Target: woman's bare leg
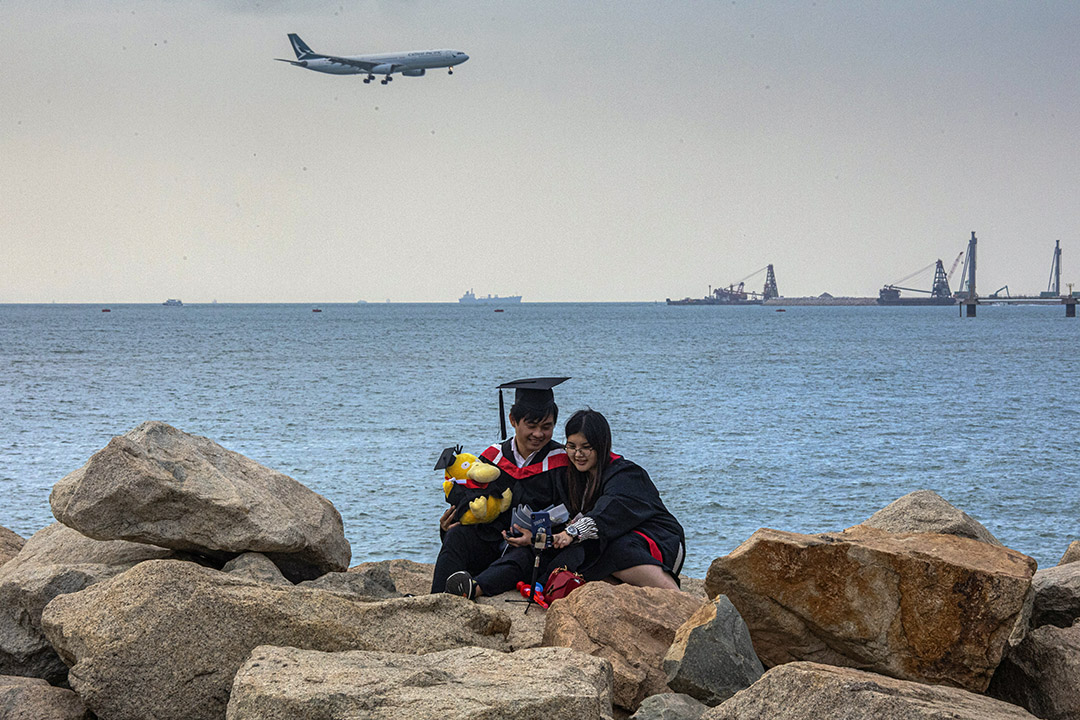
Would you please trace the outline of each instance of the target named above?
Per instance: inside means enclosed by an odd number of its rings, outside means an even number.
[[[654,587],[666,589],[679,590],[678,586],[668,573],[659,566],[646,564],[635,566],[614,572],[613,576],[626,583],[637,586],[646,587]]]

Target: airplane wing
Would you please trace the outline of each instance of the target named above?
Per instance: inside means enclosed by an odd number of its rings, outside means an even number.
[[[357,68],[364,71],[371,72],[373,68],[386,64],[384,63],[378,63],[337,56],[323,55],[321,57],[331,62]],[[399,64],[395,64],[391,66],[391,72],[398,72],[406,66]]]

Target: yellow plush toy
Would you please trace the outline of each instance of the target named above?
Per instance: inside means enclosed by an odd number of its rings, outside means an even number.
[[[486,492],[489,484],[495,482],[502,473],[496,466],[478,461],[475,455],[461,452],[461,446],[445,449],[440,457],[435,469],[445,469],[443,488],[447,502],[459,508],[466,504],[468,506],[457,518],[463,525],[490,523],[511,506],[512,491],[507,487],[500,494],[497,487],[490,493]]]

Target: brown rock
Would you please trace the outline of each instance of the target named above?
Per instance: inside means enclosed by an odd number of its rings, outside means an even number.
[[[41,615],[45,606],[57,596],[77,592],[95,583],[116,576],[142,561],[171,555],[169,550],[138,543],[93,540],[59,523],[55,523],[32,535],[15,558],[0,567],[0,673],[43,678],[55,683],[62,682],[67,674],[67,668],[45,637],[41,627]]]
[[[848,531],[811,536],[766,529],[759,530],[731,554],[713,561],[705,582],[710,596],[727,595],[748,624],[756,651],[767,667],[800,660],[867,669],[904,679],[984,691],[1013,631],[1026,626],[1025,604],[1036,562],[1018,552],[957,536],[937,534],[900,535],[858,525]]]
[[[7,720],[90,720],[91,716],[86,710],[80,698],[70,690],[52,686],[43,679],[0,675],[0,718]]]
[[[959,689],[900,680],[864,671],[806,662],[795,662],[772,668],[759,681],[703,715],[701,720],[1034,720],[1034,716],[1019,707]]]
[[[233,676],[254,647],[269,644],[327,651],[370,650],[423,653],[464,646],[504,649],[510,624],[505,614],[447,594],[364,603],[332,592],[251,581],[186,562],[150,560],[113,579],[51,601],[41,619],[47,637],[71,668],[68,681],[92,711],[109,720],[134,720],[153,716],[157,720],[198,720],[224,717]]]
[[[611,665],[604,660],[563,648],[525,650],[509,654],[481,648],[462,648],[418,656],[376,652],[324,653],[287,647],[257,647],[235,677],[228,707],[227,720],[324,720],[328,718],[363,718],[367,720],[472,720],[476,718],[611,720]]]
[[[981,523],[949,503],[932,490],[919,490],[903,496],[870,517],[863,525],[901,534],[922,533],[950,534],[977,540],[998,546],[1003,545]]]
[[[1029,631],[1024,639],[1018,646],[1010,648],[999,666],[987,691],[989,695],[1024,707],[1036,716],[1049,720],[1077,720],[1080,716],[1080,621],[1067,629],[1046,625]]]
[[[553,603],[547,613],[542,645],[567,647],[610,660],[613,666],[614,680],[613,703],[633,712],[646,696],[668,691],[662,661],[679,628],[702,604],[701,600],[679,591],[592,582],[581,587],[565,598]]]
[[[1080,561],[1080,541],[1072,541],[1068,547],[1058,564],[1058,566]]]
[[[55,484],[49,501],[57,520],[98,540],[127,540],[218,557],[223,561],[246,551],[260,552],[269,557],[291,581],[300,581],[347,568],[351,553],[339,514],[330,502],[293,479],[223,447],[204,437],[191,435],[161,422],[148,422],[112,440],[83,466]]]
[[[7,528],[0,526],[0,567],[19,553],[26,541],[20,536]]]

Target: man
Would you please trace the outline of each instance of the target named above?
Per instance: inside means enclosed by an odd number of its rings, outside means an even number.
[[[515,389],[515,401],[509,412],[509,419],[514,431],[513,437],[491,446],[481,454],[480,459],[499,468],[512,492],[512,506],[528,505],[535,510],[541,510],[559,502],[555,474],[567,466],[567,457],[561,446],[551,439],[559,415],[552,388],[569,378],[535,378],[514,381],[500,385],[500,423],[504,423],[502,389]],[[445,533],[433,576],[432,592],[451,592],[473,598],[481,594],[493,595],[513,589],[522,571],[516,564],[496,563],[504,551],[512,513],[509,509],[491,523],[476,525],[462,525],[455,521],[456,509],[451,507],[440,519],[440,528]]]

